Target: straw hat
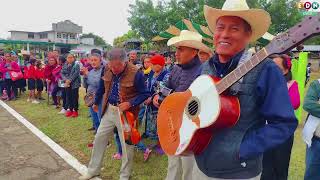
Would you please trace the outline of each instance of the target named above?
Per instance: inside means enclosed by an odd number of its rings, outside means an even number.
[[[21,55],[30,55],[30,52],[25,50],[21,50]]]
[[[199,34],[195,32],[186,30],[182,30],[180,33],[180,35],[172,38],[168,40],[167,45],[169,46],[174,45],[172,46],[178,47],[183,46],[192,48],[200,50],[206,52],[211,52],[211,49],[208,47],[203,43],[202,42],[202,36]]]
[[[245,0],[226,0],[222,8],[223,9],[218,9],[210,7],[206,5],[204,7],[204,15],[208,25],[212,32],[214,32],[217,20],[221,17],[224,16],[235,16],[239,17],[243,19],[250,24],[252,31],[252,35],[250,41],[250,42],[254,42],[255,41],[264,35],[268,30],[271,23],[271,18],[269,14],[269,13],[264,10],[260,9],[250,9],[247,4]]]

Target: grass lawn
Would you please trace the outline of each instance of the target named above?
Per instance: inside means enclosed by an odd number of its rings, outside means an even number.
[[[90,159],[91,151],[87,146],[88,143],[92,142],[94,135],[90,132],[86,130],[92,126],[91,120],[88,116],[88,109],[84,105],[82,98],[84,94],[82,90],[80,96],[80,116],[75,119],[67,118],[62,115],[57,114],[58,110],[52,106],[48,106],[46,101],[36,105],[27,103],[26,95],[23,95],[19,100],[8,102],[8,104],[25,117],[33,124],[57,143],[59,144],[84,164],[87,165]],[[143,162],[143,153],[139,151],[135,153],[132,179],[147,180],[160,180],[165,178],[167,170],[167,156],[160,156],[153,152],[147,162]],[[291,159],[289,175],[289,180],[299,180],[303,179],[305,167],[304,160],[305,162],[305,145],[301,138],[302,125],[300,125],[295,134],[295,139]],[[116,152],[114,142],[111,147],[106,150],[101,178],[110,180],[114,179],[118,179],[121,161],[112,159],[112,155]],[[319,77],[320,73],[312,73],[312,79]],[[305,118],[306,113],[302,114]],[[113,137],[111,139],[113,143]]]

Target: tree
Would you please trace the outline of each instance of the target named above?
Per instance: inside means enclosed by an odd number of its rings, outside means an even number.
[[[154,6],[152,1],[151,0],[147,0],[146,2],[138,0],[136,0],[135,4],[133,5],[129,5],[130,9],[129,12],[131,15],[128,19],[128,21],[132,29],[139,33],[140,36],[145,40],[150,40],[155,36],[161,31],[165,29],[165,20],[161,17],[163,17],[165,12],[161,9],[166,7],[162,6],[162,2],[160,1],[158,5],[159,6],[158,8]]]
[[[269,30],[270,33],[275,34],[286,31],[288,29],[293,26],[297,23],[302,20],[302,14],[301,14],[296,6],[297,2],[297,0],[290,1],[284,0],[271,0],[266,3],[266,10],[270,13],[272,21],[272,23]]]
[[[104,47],[106,51],[108,51],[112,49],[112,45],[111,45],[108,43],[107,42],[105,46],[102,47]]]
[[[113,40],[113,46],[116,47],[123,47],[125,41],[126,41],[133,38],[140,39],[140,36],[137,34],[138,33],[132,30],[129,30],[127,33],[121,36],[117,37]]]
[[[107,44],[103,38],[99,36],[92,33],[88,33],[90,34],[84,34],[79,38],[94,38],[94,45],[101,46],[107,46],[107,45]],[[110,46],[112,45],[108,44]]]
[[[161,32],[165,30],[171,25],[173,25],[179,21],[186,18],[196,23],[207,26],[204,16],[203,7],[205,4],[212,7],[221,9],[225,1],[226,0],[176,0],[164,1],[162,0],[155,4],[150,0],[136,0],[135,3],[130,5],[128,21],[131,28],[135,31],[146,41],[151,41],[152,38],[156,36]],[[276,34],[285,31],[296,24],[302,19],[302,15],[296,5],[299,0],[246,0],[250,8],[261,8],[267,10],[271,16],[272,23],[268,31],[272,34]],[[320,41],[314,40],[312,43]]]

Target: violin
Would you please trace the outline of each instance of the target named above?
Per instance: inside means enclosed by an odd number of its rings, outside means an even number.
[[[136,127],[136,119],[133,113],[128,111],[124,111],[126,112],[121,112],[121,121],[123,129],[124,136],[125,142],[129,145],[135,145],[139,143],[141,139],[141,136],[139,132]]]

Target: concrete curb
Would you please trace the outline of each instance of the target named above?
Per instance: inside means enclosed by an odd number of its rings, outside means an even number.
[[[87,167],[79,162],[77,159],[56,143],[37,128],[32,124],[25,118],[1,100],[0,101],[0,105],[4,108],[21,123],[26,127],[34,134],[43,142],[49,146],[53,151],[63,159],[64,159],[66,163],[67,163],[82,175],[84,175],[87,171]],[[96,177],[91,180],[101,180],[101,179]]]

